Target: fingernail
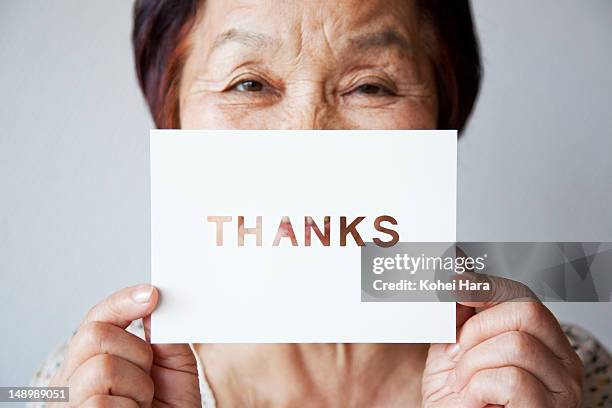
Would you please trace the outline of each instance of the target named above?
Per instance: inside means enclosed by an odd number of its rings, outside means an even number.
[[[459,343],[455,343],[453,344],[449,344],[446,349],[447,353],[452,360],[454,360],[457,356],[460,350],[460,345]]]
[[[149,302],[150,299],[153,291],[153,287],[150,285],[140,285],[133,290],[132,295],[133,300],[138,303],[145,303]]]
[[[452,389],[454,387],[452,387],[456,381],[456,374],[454,370],[447,376],[447,377],[445,385],[450,388]]]

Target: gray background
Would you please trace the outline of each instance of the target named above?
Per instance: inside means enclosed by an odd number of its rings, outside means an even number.
[[[0,318],[2,322],[0,356],[0,385],[24,385],[50,351],[68,337],[90,305],[118,288],[148,279],[149,264],[148,153],[148,130],[152,125],[134,78],[129,39],[131,11],[130,1],[32,0],[2,0],[0,11]],[[475,13],[482,42],[486,75],[482,95],[469,129],[460,143],[458,230],[459,240],[579,240],[612,241],[612,151],[610,102],[612,91],[612,3],[608,0],[520,0],[506,1],[476,0]],[[612,346],[611,304],[556,304],[551,306],[561,320],[579,322]]]

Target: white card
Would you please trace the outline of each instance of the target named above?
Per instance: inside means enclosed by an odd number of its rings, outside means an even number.
[[[392,216],[398,225],[383,224],[399,233],[399,241],[456,241],[456,181],[457,131],[206,131],[152,130],[150,138],[151,162],[151,224],[152,284],[159,288],[162,298],[152,317],[152,341],[156,343],[351,342],[455,342],[455,303],[411,303],[361,302],[360,247],[355,236],[340,228],[341,217],[346,217],[346,226],[360,215],[366,217],[356,225],[356,234],[366,242],[378,238],[386,242],[392,237],[375,228],[376,217]],[[290,220],[280,228],[280,239],[275,243],[283,215]],[[306,216],[311,217],[322,236],[317,235]],[[324,228],[326,215],[330,217],[328,236]],[[310,246],[306,245],[306,230],[310,230]],[[340,245],[342,235],[346,236],[346,246]],[[239,229],[239,217],[243,217],[243,227]],[[258,216],[262,225],[256,230]]]

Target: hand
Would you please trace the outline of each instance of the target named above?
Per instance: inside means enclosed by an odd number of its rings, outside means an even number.
[[[70,386],[70,407],[201,407],[196,360],[190,348],[187,344],[153,345],[124,330],[133,321],[143,317],[147,341],[150,333],[150,314],[156,306],[159,297],[156,289],[149,285],[141,285],[120,290],[91,309],[70,342],[64,361],[58,372],[51,381],[50,386]]]
[[[422,380],[422,406],[429,408],[477,408],[502,406],[512,408],[575,408],[580,404],[583,370],[581,361],[571,347],[554,316],[544,305],[532,299],[523,298],[504,303],[494,302],[458,302],[457,307],[457,325],[458,331],[456,344],[431,344]],[[498,293],[492,298],[510,298],[498,292],[522,292],[508,286],[508,280],[504,280],[504,285],[492,285]]]

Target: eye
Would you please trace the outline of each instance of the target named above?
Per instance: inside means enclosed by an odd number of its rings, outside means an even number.
[[[396,94],[386,87],[378,84],[367,83],[359,86],[350,93],[354,93],[375,96],[392,96]]]
[[[232,90],[234,90],[238,92],[260,92],[264,89],[264,84],[258,81],[252,80],[245,80],[238,83],[232,87]]]

